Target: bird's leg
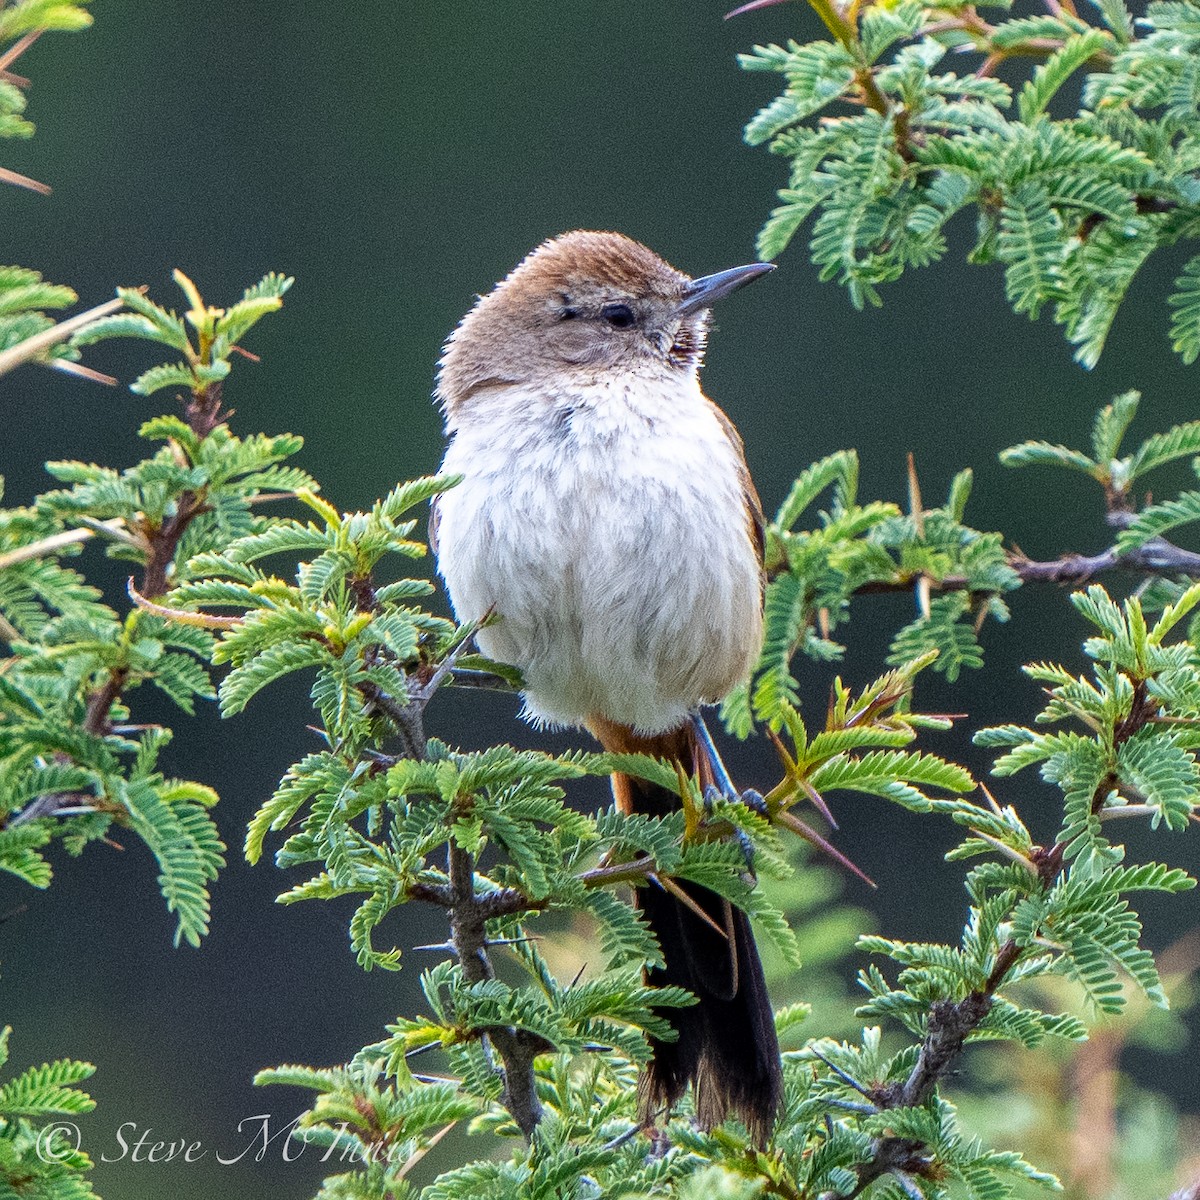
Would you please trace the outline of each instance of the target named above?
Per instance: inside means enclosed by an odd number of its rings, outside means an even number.
[[[731,800],[740,800],[741,796],[732,781],[720,757],[700,711],[697,710],[690,714],[690,720],[696,737],[697,745],[703,752],[709,763],[719,793]]]
[[[748,808],[761,815],[767,815],[762,794],[751,788],[739,793],[722,761],[700,712],[696,710],[690,716],[698,750],[704,754],[716,783],[703,789],[706,809],[711,815],[713,801],[719,797],[744,804]],[[749,838],[743,830],[735,829],[734,837],[742,851],[748,872],[754,874],[754,850]]]

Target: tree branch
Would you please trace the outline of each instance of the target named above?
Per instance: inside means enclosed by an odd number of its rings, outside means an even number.
[[[990,971],[982,986],[959,1000],[935,1000],[930,1006],[917,1061],[904,1084],[889,1084],[867,1090],[867,1094],[882,1109],[924,1105],[941,1079],[949,1073],[964,1048],[967,1038],[984,1020],[993,1008],[994,996],[1021,955],[1023,948],[1010,937],[999,947]],[[905,1171],[918,1174],[925,1148],[909,1139],[886,1137],[875,1140],[870,1158],[858,1168],[859,1185],[851,1195],[857,1195],[867,1184],[884,1174]],[[1117,748],[1155,718],[1160,703],[1149,693],[1146,679],[1136,679],[1127,714],[1114,725],[1113,746]],[[1030,858],[1044,887],[1049,888],[1064,868],[1066,846],[1060,842],[1048,848],[1036,847]],[[1094,789],[1091,805],[1093,813],[1100,813],[1118,780],[1107,774]],[[1200,1200],[1200,1181],[1194,1190],[1175,1194],[1170,1200]],[[898,1158],[909,1158],[908,1166],[897,1165]]]
[[[1008,564],[1024,582],[1044,582],[1075,585],[1085,584],[1097,576],[1112,570],[1128,571],[1148,575],[1185,575],[1200,579],[1200,555],[1177,546],[1162,538],[1154,538],[1124,553],[1113,547],[1099,554],[1089,556],[1071,553],[1054,560],[1036,561],[1014,551],[1009,551]],[[868,594],[909,592],[916,580],[926,580],[933,589],[941,591],[961,591],[970,587],[967,576],[951,574],[938,578],[922,572],[914,572],[902,578],[867,582],[856,589],[854,594]]]
[[[7,554],[0,561],[1,568],[88,538],[94,532],[133,542],[147,554],[140,589],[131,589],[132,598],[154,601],[168,589],[168,574],[187,526],[206,509],[204,493],[186,490],[177,497],[174,513],[157,527],[141,525],[134,534],[121,521],[93,522],[90,529],[62,532]],[[88,694],[82,729],[93,736],[103,737],[111,731],[110,714],[130,679],[131,670],[124,665],[110,668],[102,683]],[[200,439],[207,437],[223,419],[220,384],[213,384],[191,396],[187,405],[188,424]],[[0,355],[0,374],[24,359],[6,362],[5,355],[29,350],[30,344],[42,338],[41,349],[49,346],[91,321],[124,305],[122,299],[107,303],[60,324]],[[78,797],[70,793],[53,793],[42,796],[10,819],[9,824],[44,816],[54,816],[62,809],[78,805]]]
[[[203,495],[188,489],[179,495],[174,513],[156,529],[142,531],[149,546],[149,554],[144,569],[141,594],[154,601],[168,590],[168,574],[181,539],[191,521],[207,510]]]
[[[487,953],[486,920],[497,913],[489,906],[496,893],[480,897],[475,894],[474,864],[471,855],[456,843],[452,835],[448,845],[448,871],[451,900],[450,910],[451,942],[467,983],[485,982],[494,978],[494,971]],[[478,1031],[490,1039],[503,1063],[503,1103],[529,1141],[543,1114],[537,1095],[533,1064],[536,1056],[552,1048],[543,1039],[523,1030],[510,1027],[497,1026]]]
[[[427,699],[400,700],[390,695],[371,680],[358,684],[358,690],[365,700],[387,719],[394,728],[402,743],[401,753],[393,758],[394,763],[406,758],[422,760],[426,757],[426,740],[423,723],[423,713]]]

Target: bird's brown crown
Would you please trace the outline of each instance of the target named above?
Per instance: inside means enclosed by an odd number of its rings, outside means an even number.
[[[535,298],[558,289],[584,288],[630,296],[654,296],[676,302],[689,279],[646,246],[620,233],[608,232],[574,231],[544,242],[527,256],[498,287],[514,295]]]
[[[487,295],[481,296],[448,340],[439,367],[437,397],[450,412],[492,386],[539,385],[563,378],[595,378],[602,373],[695,370],[702,354],[707,316],[703,311],[680,316],[677,310],[691,280],[642,244],[618,233],[575,231],[547,241],[534,250]]]

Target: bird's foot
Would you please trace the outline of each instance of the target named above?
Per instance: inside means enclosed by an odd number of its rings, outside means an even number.
[[[755,789],[737,789],[722,761],[700,712],[691,713],[691,721],[699,749],[708,761],[715,782],[704,789],[705,814],[711,816],[715,801],[720,798],[743,805],[752,812],[769,820],[769,812],[763,795]],[[743,830],[735,829],[733,836],[742,850],[748,873],[754,874],[754,849],[751,840]]]
[[[762,795],[753,789],[748,789],[744,792],[731,797],[724,795],[714,786],[710,785],[705,791],[703,797],[706,816],[711,817],[716,800],[731,800],[744,804],[750,810],[765,816],[766,810]],[[744,830],[735,827],[732,834],[733,839],[742,851],[747,870],[751,875],[755,874],[755,850],[751,840]]]
[[[770,813],[764,796],[755,789],[751,788],[743,791],[738,798],[743,805],[760,817],[770,820]]]

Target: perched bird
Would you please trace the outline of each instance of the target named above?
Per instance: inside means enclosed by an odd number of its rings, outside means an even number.
[[[523,672],[525,715],[538,724],[587,728],[609,751],[645,753],[675,761],[707,787],[724,774],[698,719],[699,706],[719,701],[747,677],[759,651],[762,621],[762,513],[737,431],[722,411],[703,394],[698,380],[711,304],[773,268],[760,262],[692,280],[636,241],[616,233],[576,231],[541,244],[468,313],[446,343],[436,385],[449,439],[442,470],[464,476],[461,484],[439,497],[430,524],[440,569],[459,620],[498,616],[476,635],[482,652]],[[649,983],[685,987],[699,998],[696,1006],[663,1011],[679,1034],[675,1042],[656,1041],[639,1089],[642,1118],[649,1125],[693,1084],[696,1112],[706,1128],[736,1112],[761,1143],[778,1109],[781,1081],[778,1043],[758,952],[745,914],[705,888],[684,884],[689,902],[650,883],[637,889],[637,901],[661,946],[666,965],[647,972]],[[613,794],[620,810],[661,816],[679,805],[678,796],[633,777],[614,775]]]

